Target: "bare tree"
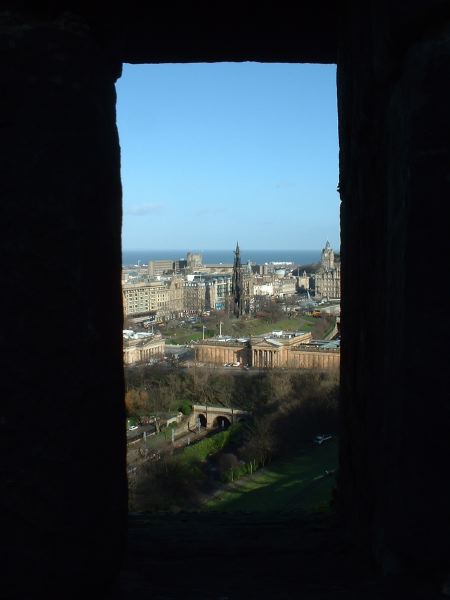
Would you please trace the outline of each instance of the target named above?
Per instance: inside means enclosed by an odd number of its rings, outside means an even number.
[[[250,437],[241,452],[244,460],[248,461],[255,460],[259,465],[263,467],[270,461],[276,450],[276,438],[274,434],[270,418],[269,417],[257,418],[249,428]]]

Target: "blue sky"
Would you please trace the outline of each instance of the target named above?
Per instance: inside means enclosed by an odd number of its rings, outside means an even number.
[[[117,83],[117,116],[120,141],[124,215],[122,243],[125,250],[140,249],[194,248],[211,249],[233,248],[237,239],[242,247],[254,249],[321,249],[328,238],[335,251],[339,249],[338,151],[335,65],[240,63],[139,65],[125,65],[122,76]]]

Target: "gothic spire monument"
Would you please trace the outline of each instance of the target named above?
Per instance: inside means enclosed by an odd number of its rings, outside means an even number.
[[[243,314],[244,302],[244,293],[242,269],[241,262],[239,244],[237,242],[233,267],[232,284],[231,292],[233,299],[233,312],[235,316],[239,318]]]

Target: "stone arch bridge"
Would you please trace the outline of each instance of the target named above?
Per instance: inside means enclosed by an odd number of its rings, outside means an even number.
[[[232,424],[236,423],[246,418],[250,413],[246,411],[238,409],[228,408],[221,406],[199,405],[192,405],[192,412],[189,419],[188,428],[193,430],[198,424],[198,419],[200,419],[200,425],[205,428],[214,428],[227,427]]]

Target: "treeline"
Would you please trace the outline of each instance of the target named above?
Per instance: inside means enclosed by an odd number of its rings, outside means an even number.
[[[338,386],[338,372],[313,370],[303,371],[269,370],[256,373],[224,372],[214,369],[194,367],[188,370],[159,368],[155,366],[142,366],[125,369],[126,391],[125,400],[128,417],[137,417],[177,411],[183,406],[195,404],[205,404],[237,408],[249,411],[255,414],[265,414],[274,401],[283,401],[284,407],[293,402],[299,402],[309,396],[311,389],[316,393],[321,389]]]
[[[218,374],[211,370],[195,368],[185,371],[177,368],[167,369],[145,366],[125,370],[126,385],[125,402],[128,416],[137,418],[162,413],[174,412],[181,410],[186,411],[186,407],[193,404],[207,404],[222,405],[227,407],[236,405],[237,400],[235,380],[234,376],[230,374]]]
[[[310,446],[313,437],[319,433],[338,433],[339,380],[337,372],[301,371],[296,372],[280,371],[268,371],[258,375],[232,375],[204,371],[197,373],[179,373],[159,374],[155,389],[163,389],[167,386],[172,386],[181,394],[176,400],[176,392],[164,392],[161,397],[177,405],[188,398],[199,403],[221,404],[247,410],[252,413],[251,419],[217,435],[225,436],[220,448],[214,447],[206,454],[190,452],[188,461],[182,453],[166,457],[143,468],[131,488],[130,503],[132,510],[166,510],[178,508],[195,508],[200,505],[202,495],[209,492],[218,484],[237,478],[264,466],[274,459],[298,455],[305,447]],[[151,392],[148,392],[148,402],[151,402]]]

